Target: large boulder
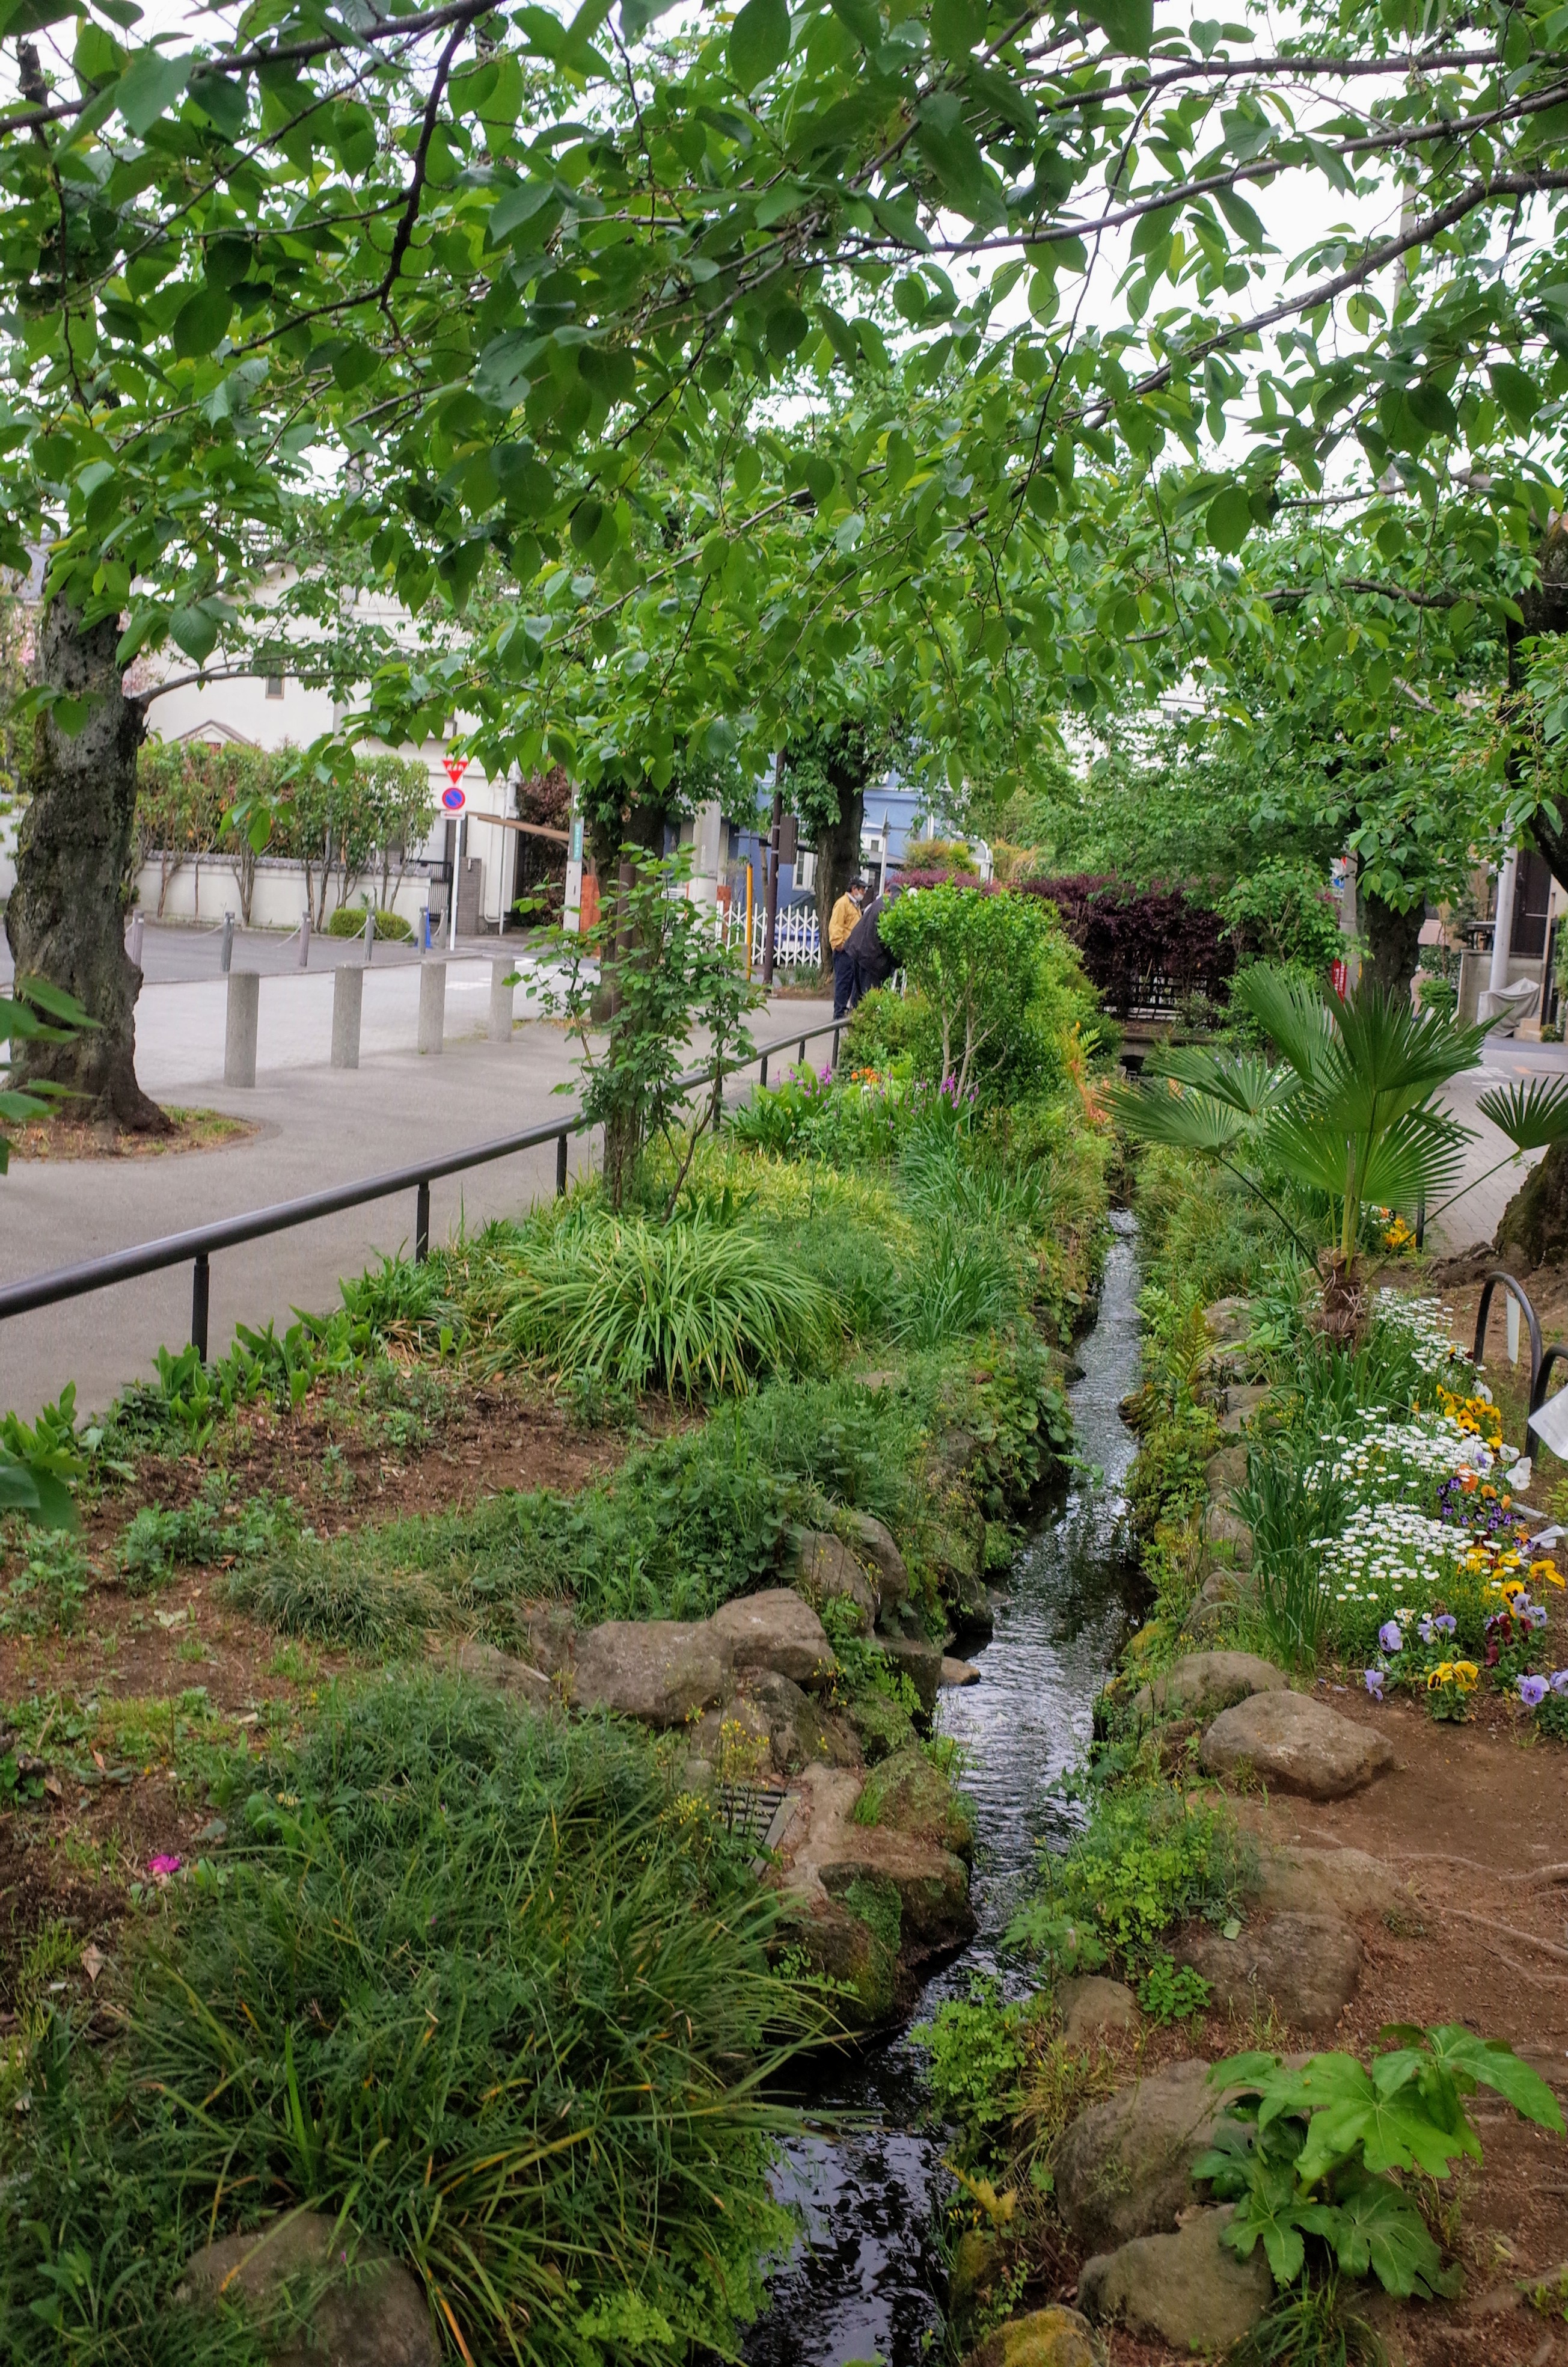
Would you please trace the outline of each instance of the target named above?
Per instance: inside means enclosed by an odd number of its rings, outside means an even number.
[[[1063,2220],[1078,2248],[1089,2252],[1112,2249],[1136,2237],[1175,2229],[1179,2214],[1194,2204],[1190,2166],[1213,2141],[1224,2100],[1208,2082],[1206,2063],[1190,2058],[1144,2078],[1083,2112],[1066,2129],[1057,2147],[1054,2165],[1055,2194]]]
[[[439,2367],[440,2349],[433,2331],[428,2303],[416,2278],[389,2256],[325,2214],[301,2212],[280,2217],[253,2233],[231,2236],[204,2246],[186,2264],[178,2296],[195,2307],[212,2307],[222,2297],[239,2300],[267,2344],[270,2367]]]
[[[1211,1496],[1217,1499],[1224,1497],[1246,1482],[1248,1467],[1248,1451],[1245,1444],[1237,1443],[1217,1451],[1205,1464],[1205,1479]]]
[[[1075,2309],[1055,2305],[1005,2320],[969,2355],[964,2367],[1100,2367],[1101,2356],[1087,2319]]]
[[[1245,2262],[1219,2239],[1233,2213],[1228,2207],[1197,2211],[1176,2232],[1134,2238],[1109,2254],[1089,2259],[1079,2273],[1077,2297],[1087,2316],[1097,2323],[1119,2320],[1134,2335],[1160,2340],[1180,2352],[1224,2350],[1245,2336],[1263,2315],[1273,2294],[1272,2278],[1260,2247]]]
[[[955,1637],[987,1639],[994,1634],[994,1610],[983,1576],[978,1569],[952,1569],[943,1574],[941,1583],[942,1599],[949,1613]]]
[[[886,1635],[877,1639],[886,1659],[895,1670],[908,1676],[923,1713],[929,1716],[934,1710],[941,1683],[942,1666],[944,1655],[941,1647],[918,1637]]]
[[[843,1717],[857,1739],[866,1765],[876,1765],[915,1741],[915,1726],[907,1712],[885,1692],[869,1691],[853,1697],[845,1707]]]
[[[1284,1690],[1288,1680],[1276,1665],[1250,1653],[1220,1650],[1189,1654],[1177,1661],[1170,1670],[1134,1694],[1133,1708],[1144,1721],[1156,1715],[1203,1719],[1254,1693]]]
[[[1269,1786],[1320,1801],[1342,1798],[1361,1789],[1394,1764],[1394,1752],[1386,1738],[1366,1726],[1351,1721],[1307,1696],[1286,1691],[1255,1694],[1222,1713],[1203,1737],[1200,1755],[1204,1771],[1220,1777],[1250,1772]]]
[[[793,1533],[790,1552],[785,1567],[792,1584],[819,1614],[829,1602],[849,1605],[857,1633],[868,1635],[877,1617],[880,1602],[863,1566],[848,1546],[834,1535],[824,1531],[798,1530]]]
[[[609,1711],[662,1727],[676,1727],[726,1696],[732,1687],[735,1658],[733,1646],[713,1622],[612,1621],[584,1630],[578,1637],[571,1680],[573,1704],[580,1709]]]
[[[793,1775],[807,1764],[823,1762],[839,1768],[858,1765],[862,1755],[856,1734],[845,1718],[829,1713],[789,1678],[769,1670],[750,1675],[745,1680],[747,1706],[765,1725],[773,1765],[781,1774]]]
[[[1204,1322],[1211,1340],[1217,1343],[1235,1344],[1247,1341],[1252,1330],[1252,1302],[1247,1297],[1234,1296],[1216,1300],[1204,1309]]]
[[[968,1804],[918,1745],[908,1746],[869,1772],[852,1816],[855,1824],[891,1829],[968,1860],[973,1852],[974,1820]]]
[[[1133,2030],[1138,2026],[1139,2015],[1134,1993],[1125,1984],[1099,1975],[1066,1976],[1055,1982],[1055,2001],[1061,2021],[1063,2043],[1071,2048],[1081,2048],[1103,2037],[1107,2032]]]
[[[1198,1925],[1179,1937],[1172,1954],[1211,1983],[1214,2006],[1247,2018],[1265,2000],[1271,2002],[1287,2026],[1313,2031],[1331,2030],[1356,1991],[1364,1956],[1358,1934],[1339,1917],[1287,1912],[1249,1922],[1234,1942],[1206,1926]]]
[[[909,1598],[910,1583],[907,1566],[890,1530],[874,1516],[851,1509],[840,1508],[834,1516],[849,1533],[852,1547],[874,1571],[880,1617],[886,1619]]]
[[[1246,1570],[1251,1569],[1254,1541],[1252,1529],[1227,1504],[1211,1501],[1205,1510],[1202,1524],[1202,1535],[1209,1548],[1229,1561],[1235,1569]]]
[[[705,1625],[719,1646],[728,1651],[737,1674],[763,1670],[772,1670],[807,1687],[821,1688],[836,1674],[836,1664],[820,1619],[808,1603],[791,1588],[779,1588],[737,1598],[725,1604]]]
[[[1389,1863],[1355,1847],[1325,1848],[1288,1843],[1261,1854],[1256,1902],[1266,1910],[1339,1917],[1383,1913],[1399,1893],[1400,1884]]]
[[[505,1693],[540,1709],[558,1703],[559,1696],[549,1676],[528,1663],[491,1645],[470,1638],[457,1640],[433,1634],[426,1638],[427,1658],[439,1660],[457,1672],[493,1691]]]

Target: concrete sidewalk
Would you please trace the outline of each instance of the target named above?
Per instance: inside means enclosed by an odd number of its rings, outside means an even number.
[[[1533,1152],[1516,1159],[1510,1142],[1478,1110],[1482,1093],[1537,1076],[1568,1076],[1568,1047],[1495,1038],[1486,1045],[1481,1067],[1456,1077],[1443,1096],[1444,1105],[1476,1137],[1466,1150],[1461,1173],[1446,1206],[1428,1217],[1427,1249],[1436,1255],[1453,1254],[1493,1240],[1506,1208],[1543,1153]]]
[[[576,1048],[557,1022],[520,1018],[510,1045],[485,1041],[490,960],[448,968],[446,1050],[435,1058],[413,1050],[418,965],[372,974],[367,982],[361,1069],[344,1072],[329,1067],[332,982],[307,973],[263,989],[256,1088],[239,1092],[221,1085],[225,991],[222,980],[145,988],[139,1007],[139,1074],[155,1098],[220,1110],[258,1123],[254,1138],[209,1151],[74,1162],[15,1161],[0,1184],[0,1279],[11,1281],[465,1147],[569,1114],[573,1100],[553,1090],[577,1078]],[[101,1410],[130,1380],[152,1372],[157,1346],[182,1347],[189,1337],[191,1267],[186,1265],[0,1323],[0,1404],[28,1416],[73,1379],[80,1410]],[[211,1265],[209,1342],[214,1354],[227,1346],[236,1322],[286,1324],[295,1308],[323,1309],[336,1304],[338,1278],[412,1243],[413,1193],[224,1252]],[[548,1144],[432,1186],[432,1240],[439,1242],[553,1192],[556,1150]],[[829,1002],[790,998],[756,1014],[751,1031],[760,1044],[831,1019]],[[598,1159],[598,1143],[583,1136],[571,1142],[571,1172]],[[827,1058],[827,1038],[807,1054]]]

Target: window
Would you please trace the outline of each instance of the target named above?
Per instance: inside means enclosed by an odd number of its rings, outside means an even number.
[[[284,697],[285,685],[282,674],[268,674],[265,679],[265,694],[267,700],[281,700]]]

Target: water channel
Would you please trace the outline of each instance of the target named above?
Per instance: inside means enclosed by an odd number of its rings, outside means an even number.
[[[1096,1325],[1078,1347],[1082,1376],[1070,1388],[1077,1455],[1103,1474],[1098,1484],[1074,1485],[1023,1546],[997,1603],[994,1637],[971,1656],[983,1672],[980,1684],[942,1695],[937,1726],[963,1746],[977,1828],[973,1897],[980,1929],[969,1948],[926,1986],[920,2014],[964,1990],[972,1974],[996,1968],[998,1944],[1042,1844],[1066,1834],[1066,1812],[1049,1786],[1088,1750],[1094,1698],[1113,1664],[1135,1588],[1120,1540],[1124,1483],[1136,1446],[1117,1409],[1137,1379],[1136,1267],[1132,1219],[1116,1216]],[[823,2123],[789,2146],[777,2191],[802,2214],[803,2237],[772,2282],[772,2306],[746,2340],[747,2367],[838,2367],[881,2359],[890,2367],[913,2367],[941,2327],[945,2274],[933,2239],[946,2191],[942,2132],[924,2125],[919,2052],[903,2035],[849,2062],[812,2101]]]

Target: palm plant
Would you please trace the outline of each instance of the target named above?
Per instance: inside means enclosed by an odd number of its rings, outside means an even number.
[[[1355,1267],[1363,1213],[1370,1203],[1411,1212],[1455,1181],[1472,1133],[1438,1105],[1438,1095],[1454,1076],[1477,1064],[1487,1030],[1415,1012],[1408,1003],[1365,982],[1348,999],[1332,1001],[1298,978],[1259,966],[1236,980],[1234,1000],[1261,1025],[1279,1059],[1183,1048],[1169,1051],[1157,1072],[1119,1095],[1120,1111],[1131,1132],[1220,1162],[1236,1174],[1295,1231],[1267,1188],[1275,1178],[1328,1203],[1336,1240],[1320,1256],[1325,1330],[1346,1340],[1359,1331],[1362,1301]]]

